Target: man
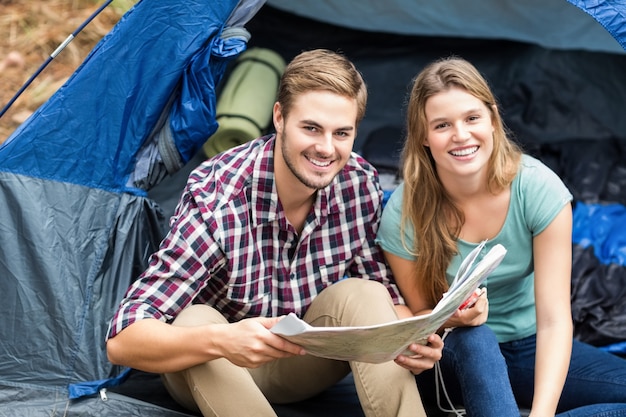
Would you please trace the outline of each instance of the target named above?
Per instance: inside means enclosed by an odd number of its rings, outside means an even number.
[[[352,151],[358,123],[364,117],[367,95],[365,83],[353,64],[341,55],[325,50],[313,50],[298,55],[285,69],[272,115],[276,134],[260,138],[209,159],[192,173],[171,223],[171,229],[145,271],[131,287],[112,320],[107,343],[108,358],[114,363],[164,375],[165,385],[177,401],[192,410],[200,410],[204,416],[276,416],[270,404],[299,401],[322,392],[352,371],[359,398],[366,416],[425,416],[412,373],[431,368],[441,355],[442,342],[438,335],[431,335],[428,346],[412,345],[415,354],[381,364],[335,361],[307,355],[305,350],[268,330],[286,314],[292,311],[314,326],[354,326],[389,322],[406,315],[406,309],[374,240],[381,211],[382,194],[374,168]]]

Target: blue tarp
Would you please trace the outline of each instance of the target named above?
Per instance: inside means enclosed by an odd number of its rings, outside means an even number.
[[[593,247],[595,256],[604,264],[616,264],[626,267],[626,207],[620,204],[587,204],[579,201],[574,208],[573,229],[573,242],[585,248]]]

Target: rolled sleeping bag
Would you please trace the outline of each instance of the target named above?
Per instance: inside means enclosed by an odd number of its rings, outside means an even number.
[[[276,97],[279,81],[286,65],[282,57],[272,50],[263,48],[254,47],[245,51],[238,57],[218,99],[216,107],[216,119],[219,125],[218,129],[204,144],[203,149],[207,157],[211,157],[221,152],[261,136],[265,133],[271,121],[272,110]]]

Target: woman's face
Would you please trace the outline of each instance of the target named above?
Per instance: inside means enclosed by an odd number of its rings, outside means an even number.
[[[447,91],[434,95],[427,99],[425,107],[425,113],[427,121],[427,138],[424,145],[429,147],[437,168],[437,172],[442,180],[446,178],[455,179],[462,177],[470,177],[485,172],[490,156],[493,150],[493,133],[494,129],[489,108],[480,100],[463,89],[453,87]]]

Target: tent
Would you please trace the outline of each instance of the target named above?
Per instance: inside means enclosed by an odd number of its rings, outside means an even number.
[[[622,117],[626,96],[626,1],[588,2],[573,0],[482,0],[478,5],[454,1],[396,0],[308,0],[228,1],[189,0],[173,5],[163,0],[139,1],[97,46],[62,88],[37,110],[0,148],[0,292],[8,296],[0,307],[4,322],[0,327],[0,416],[114,416],[125,415],[180,416],[189,415],[166,398],[158,377],[114,367],[107,360],[103,342],[108,320],[129,283],[145,266],[148,256],[158,245],[188,172],[204,157],[202,146],[218,128],[216,109],[222,83],[229,79],[235,60],[247,49],[267,47],[287,61],[303,49],[322,47],[344,51],[362,71],[370,90],[369,108],[358,134],[356,149],[378,167],[389,191],[395,186],[404,106],[409,81],[427,61],[452,53],[468,58],[487,76],[500,100],[505,120],[520,142],[558,172],[576,195],[572,308],[578,337],[611,349],[624,341],[626,270],[623,212],[626,201],[626,120]],[[348,381],[318,398],[291,406],[276,406],[279,416],[362,415]]]

